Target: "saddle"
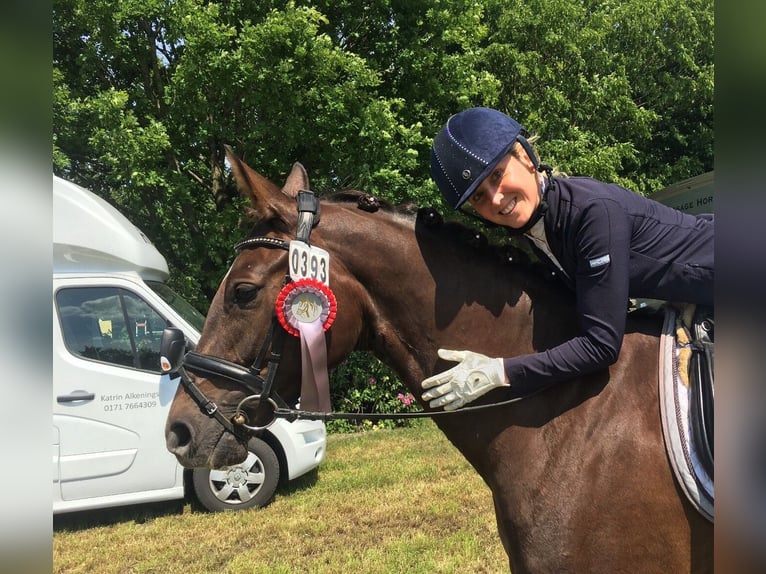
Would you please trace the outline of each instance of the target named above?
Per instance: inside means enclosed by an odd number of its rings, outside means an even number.
[[[659,384],[662,426],[667,451],[672,467],[682,489],[693,504],[706,518],[713,522],[714,510],[714,325],[713,309],[689,304],[681,307],[666,305],[664,322],[661,339]]]

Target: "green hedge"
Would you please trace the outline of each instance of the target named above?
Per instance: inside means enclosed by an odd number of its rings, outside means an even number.
[[[419,411],[420,407],[412,395],[392,370],[370,354],[362,352],[353,352],[348,359],[331,373],[330,382],[332,404],[334,412],[369,413],[391,412],[400,413]],[[411,426],[411,419],[395,419],[397,420],[365,421],[334,420],[327,423],[327,429],[329,433],[353,432],[365,430]]]

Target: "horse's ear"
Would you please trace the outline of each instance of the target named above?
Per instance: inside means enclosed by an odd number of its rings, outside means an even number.
[[[250,202],[258,217],[264,219],[270,219],[281,214],[278,202],[274,200],[279,196],[279,188],[269,180],[258,173],[247,165],[235,154],[230,146],[224,145],[226,156],[230,164],[238,189]]]
[[[309,182],[307,173],[303,165],[299,162],[295,162],[292,167],[291,171],[281,191],[289,197],[295,199],[300,190],[309,190]]]

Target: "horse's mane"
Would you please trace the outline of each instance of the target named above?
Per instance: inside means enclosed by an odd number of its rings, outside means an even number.
[[[439,241],[469,248],[476,256],[485,256],[500,264],[510,264],[521,267],[547,280],[552,277],[550,269],[536,258],[530,251],[515,244],[516,239],[509,239],[496,232],[491,239],[483,231],[456,220],[445,220],[439,211],[433,207],[421,207],[411,202],[396,204],[356,189],[346,189],[322,196],[321,200],[329,204],[353,206],[360,210],[372,213],[381,211],[394,217],[409,221],[416,227],[420,226],[439,236]],[[257,217],[256,212],[251,209],[246,209],[247,220],[254,221]],[[262,232],[257,224],[250,232],[251,236]],[[273,221],[265,224],[275,225]]]
[[[335,204],[356,204],[357,208],[364,211],[373,212],[380,210],[393,215],[400,215],[413,219],[416,224],[422,225],[434,232],[442,234],[445,240],[456,241],[466,245],[478,253],[488,253],[495,257],[499,263],[522,266],[546,278],[551,278],[550,270],[524,249],[507,241],[490,240],[485,233],[460,221],[445,221],[439,211],[432,207],[421,207],[411,202],[396,204],[355,189],[346,189],[322,198],[323,201]]]
[[[358,208],[367,211],[373,212],[378,210],[405,215],[412,215],[416,214],[418,207],[413,203],[404,203],[395,205],[388,201],[359,190],[353,189],[349,189],[336,192],[321,199],[333,203],[356,203]]]

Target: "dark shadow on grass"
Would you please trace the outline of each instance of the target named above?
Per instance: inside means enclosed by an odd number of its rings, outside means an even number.
[[[53,531],[78,531],[101,526],[108,526],[125,522],[133,522],[137,524],[142,524],[159,517],[183,514],[185,505],[189,504],[191,511],[195,513],[210,513],[199,502],[194,494],[189,494],[183,499],[169,501],[139,504],[53,515]],[[318,469],[316,468],[288,483],[281,483],[276,492],[276,496],[288,496],[312,488],[318,480]]]
[[[157,518],[177,514],[182,514],[187,500],[180,499],[178,500],[147,503],[59,514],[53,516],[53,531],[78,531],[103,526],[108,526],[120,523],[131,522],[142,524]]]
[[[319,468],[315,468],[305,474],[285,484],[285,483],[280,484],[277,490],[277,495],[286,496],[312,488],[318,482],[318,474]]]

